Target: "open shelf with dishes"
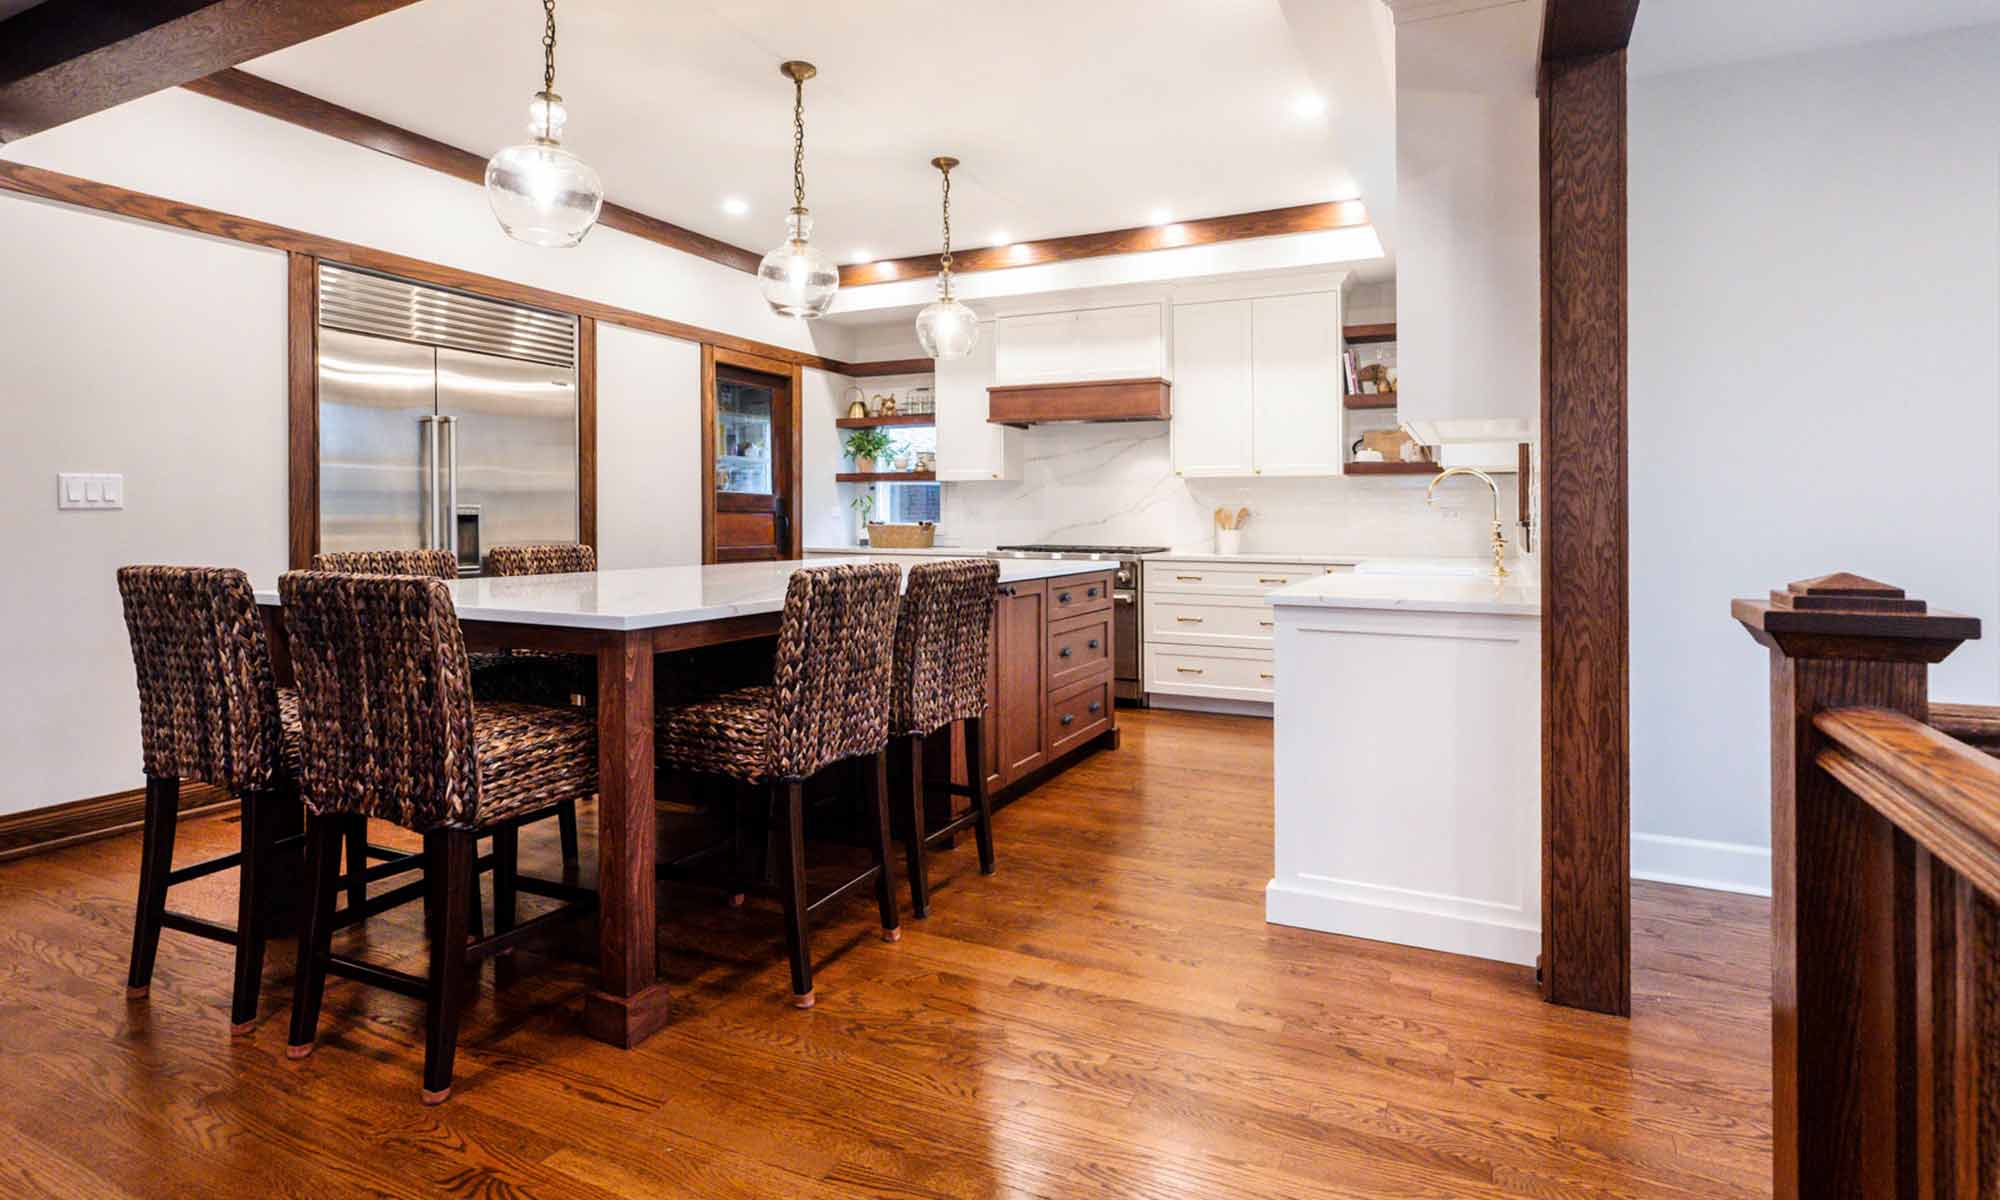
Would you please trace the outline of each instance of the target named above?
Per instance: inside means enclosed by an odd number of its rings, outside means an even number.
[[[935,413],[920,413],[916,414],[895,414],[883,416],[853,417],[842,417],[835,421],[836,427],[845,429],[891,427],[919,427],[935,425]]]
[[[1345,457],[1343,470],[1350,475],[1377,476],[1426,474],[1439,469],[1431,460],[1405,461],[1400,456],[1412,449],[1398,419],[1399,394],[1396,390],[1396,327],[1395,323],[1350,324],[1344,327],[1342,361]],[[1356,457],[1366,451],[1377,456],[1366,460]]]
[[[934,482],[936,478],[935,470],[911,470],[907,471],[867,472],[841,472],[836,474],[836,481],[844,483],[895,483]]]

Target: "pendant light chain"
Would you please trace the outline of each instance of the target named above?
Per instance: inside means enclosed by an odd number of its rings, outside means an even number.
[[[943,286],[945,294],[949,295],[951,270],[952,266],[950,204],[951,193],[950,168],[945,166],[941,171],[943,178],[943,216],[941,268]]]
[[[805,203],[804,140],[803,77],[794,78],[795,88],[794,134],[794,186],[795,208],[804,209]]]
[[[554,93],[556,33],[555,0],[544,0],[546,23],[543,44],[545,55],[545,92]]]

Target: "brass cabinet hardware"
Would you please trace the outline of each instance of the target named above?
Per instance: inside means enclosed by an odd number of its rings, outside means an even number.
[[[1181,616],[1177,616],[1176,621],[1182,623],[1201,623],[1205,621],[1205,618],[1199,617]]]
[[[1176,581],[1200,581],[1203,577],[1199,575],[1175,575]]]
[[[1202,674],[1205,673],[1203,669],[1180,666],[1175,669],[1180,673]]]

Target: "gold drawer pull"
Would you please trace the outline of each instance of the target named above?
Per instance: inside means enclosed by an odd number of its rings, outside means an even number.
[[[1176,621],[1182,623],[1202,623],[1206,618],[1185,616],[1177,616]]]
[[[1288,577],[1259,577],[1258,582],[1263,584],[1284,583],[1288,582]]]
[[[1259,675],[1260,679],[1270,680],[1274,678],[1273,674],[1269,672],[1260,672]]]
[[[1274,627],[1274,622],[1269,620],[1260,621],[1260,626],[1266,628],[1270,628]]]
[[[1176,581],[1200,581],[1203,577],[1199,575],[1176,575]]]
[[[1205,673],[1203,669],[1181,666],[1175,669],[1180,673],[1201,674]]]

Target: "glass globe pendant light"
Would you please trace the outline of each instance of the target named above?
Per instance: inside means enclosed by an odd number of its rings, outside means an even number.
[[[758,268],[759,285],[767,302],[778,314],[811,319],[826,313],[839,286],[838,269],[829,257],[811,245],[812,219],[805,205],[803,98],[803,83],[817,73],[813,63],[789,60],[781,65],[781,72],[795,84],[794,135],[794,206],[787,217],[787,241],[763,257]]]
[[[952,264],[950,214],[950,170],[960,164],[955,157],[941,156],[932,160],[930,164],[939,169],[943,178],[943,242],[939,276],[940,298],[922,309],[916,320],[917,336],[925,352],[935,359],[957,359],[968,355],[977,341],[978,321],[973,310],[953,297],[951,282]]]
[[[603,203],[603,188],[597,172],[559,144],[567,113],[555,89],[555,0],[544,0],[546,22],[544,39],[545,63],[544,87],[530,103],[529,142],[501,149],[486,165],[485,186],[492,211],[506,233],[517,240],[540,246],[561,247],[576,246],[596,223]]]

